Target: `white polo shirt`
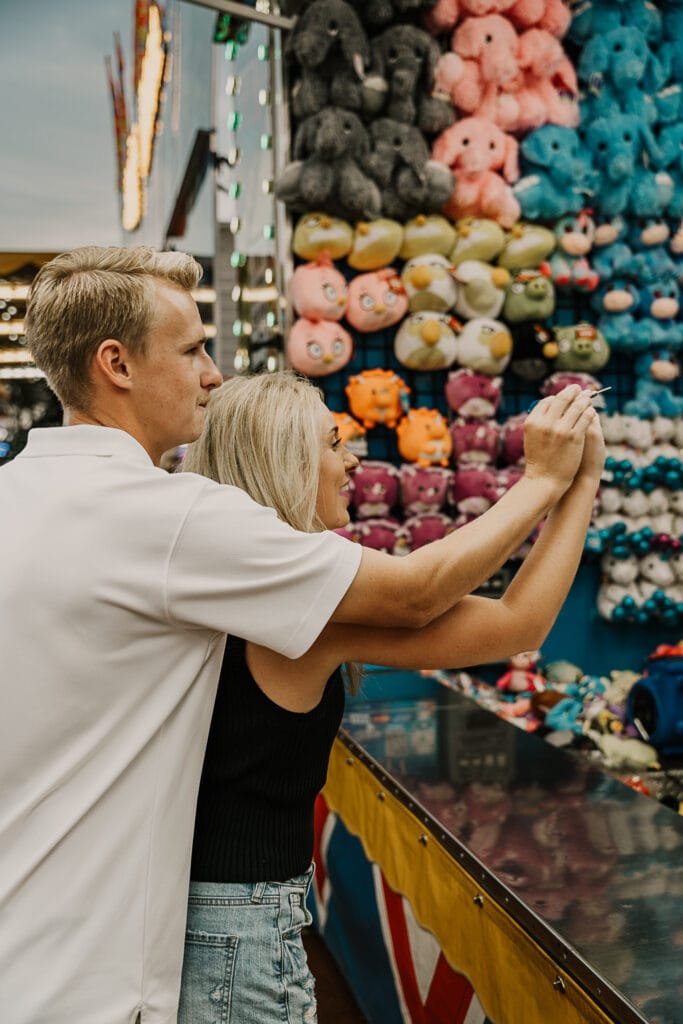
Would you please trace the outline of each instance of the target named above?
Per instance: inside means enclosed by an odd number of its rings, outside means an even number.
[[[175,1022],[182,958],[193,819],[199,777],[226,632],[235,633],[295,658],[307,651],[357,573],[361,550],[335,534],[298,534],[236,488],[224,487],[192,474],[171,476],[155,467],[142,447],[125,432],[93,425],[32,430],[26,450],[0,471],[0,1015],[3,1024],[130,1024],[140,1013],[143,1024]]]

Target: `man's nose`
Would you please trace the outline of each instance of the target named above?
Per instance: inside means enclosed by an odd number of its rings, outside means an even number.
[[[223,378],[221,373],[211,357],[205,352],[206,365],[202,372],[202,386],[213,389],[219,387],[223,382]]]

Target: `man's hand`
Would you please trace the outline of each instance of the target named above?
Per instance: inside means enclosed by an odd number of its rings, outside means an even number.
[[[556,483],[561,494],[569,487],[582,464],[586,434],[592,423],[597,420],[597,415],[591,403],[590,392],[583,390],[577,385],[570,385],[557,395],[545,398],[538,403],[529,414],[525,422],[525,454],[526,460],[525,475],[532,479],[546,478]],[[590,455],[591,464],[599,457],[599,451]]]

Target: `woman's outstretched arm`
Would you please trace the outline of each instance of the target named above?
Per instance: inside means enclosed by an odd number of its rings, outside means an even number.
[[[402,558],[364,549],[357,575],[332,617],[332,622],[376,626],[421,627],[432,622],[489,578],[518,548],[572,484],[582,461],[586,431],[596,416],[588,393],[573,385],[557,396],[543,399],[528,416],[525,425],[526,467],[524,477],[490,509],[471,524]]]
[[[315,646],[321,654],[324,650],[330,665],[346,660],[406,668],[462,667],[506,658],[515,653],[540,647],[552,627],[573,582],[580,560],[604,460],[604,445],[598,417],[594,414],[587,432],[581,464],[572,485],[552,508],[538,539],[502,598],[497,600],[467,596],[433,622],[419,629],[368,628],[351,625],[330,624]]]

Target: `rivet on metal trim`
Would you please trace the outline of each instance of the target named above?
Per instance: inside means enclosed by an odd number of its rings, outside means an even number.
[[[353,757],[348,757],[345,759],[345,763],[349,766],[353,765],[354,761]]]

